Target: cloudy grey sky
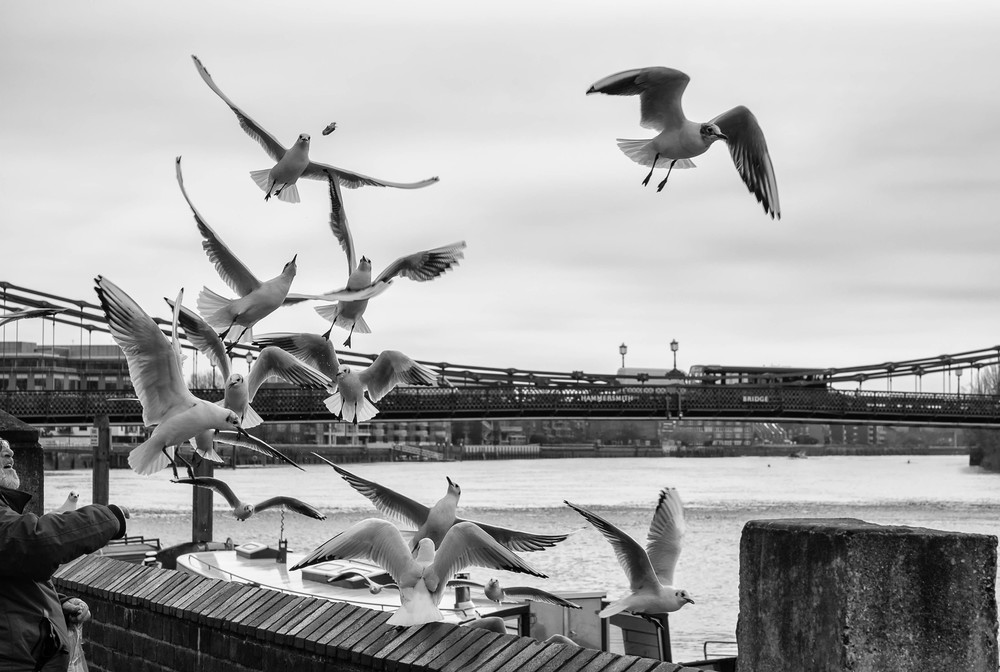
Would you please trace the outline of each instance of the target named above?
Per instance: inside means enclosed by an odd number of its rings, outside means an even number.
[[[609,372],[619,366],[618,345],[628,343],[628,366],[669,366],[669,340],[680,341],[679,366],[701,363],[807,366],[849,366],[980,348],[1000,342],[1000,226],[1000,94],[994,70],[1000,59],[1000,4],[984,1],[895,3],[847,2],[403,2],[361,3],[311,2],[28,2],[0,3],[0,206],[5,254],[0,279],[65,296],[95,300],[92,277],[109,276],[153,314],[167,316],[163,299],[184,286],[189,307],[203,285],[232,296],[202,251],[197,230],[174,180],[174,156],[183,155],[188,194],[219,235],[264,280],[297,253],[299,272],[292,291],[330,291],[346,281],[346,262],[328,228],[328,200],[323,182],[300,182],[301,203],[266,202],[247,173],[272,163],[197,75],[189,55],[197,53],[225,93],[288,146],[301,131],[313,134],[313,158],[385,179],[407,181],[438,175],[441,183],[418,191],[365,188],[344,192],[358,252],[371,258],[376,272],[400,255],[462,239],[469,245],[459,268],[428,284],[399,279],[365,314],[374,333],[354,337],[358,352],[399,349],[418,359],[504,367]],[[752,109],[763,127],[775,167],[784,218],[772,222],[742,184],[724,146],[713,147],[692,170],[675,172],[663,193],[639,185],[646,171],[618,151],[615,137],[642,138],[637,98],[583,95],[592,82],[623,69],[655,65],[675,67],[692,76],[683,104],[688,117],[704,121],[740,103]],[[256,331],[323,331],[327,324],[307,305],[272,314]],[[339,130],[324,138],[319,131],[332,120]],[[58,341],[80,338],[69,328]]]

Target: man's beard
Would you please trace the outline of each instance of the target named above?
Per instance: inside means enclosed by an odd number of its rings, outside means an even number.
[[[20,486],[20,480],[17,472],[13,467],[8,469],[0,469],[0,486],[11,489],[18,489]]]

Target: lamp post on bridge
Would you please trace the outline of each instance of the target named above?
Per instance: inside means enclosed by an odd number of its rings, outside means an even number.
[[[248,349],[245,355],[245,359],[247,363],[248,369],[248,376],[253,364],[255,357],[253,351]]]
[[[621,356],[621,362],[622,360],[621,368],[624,369],[625,367],[625,356],[628,350],[627,345],[623,342],[619,347],[619,352]]]
[[[961,387],[960,380],[961,382],[962,369],[957,368],[955,373],[957,378],[956,387],[957,396],[961,397]]]
[[[676,361],[677,353],[679,346],[678,342],[675,339],[670,342],[670,348],[673,354],[673,370],[677,370]]]

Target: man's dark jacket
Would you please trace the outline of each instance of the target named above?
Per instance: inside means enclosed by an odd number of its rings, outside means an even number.
[[[125,536],[125,520],[119,508],[100,505],[88,505],[73,511],[39,516],[22,512],[32,495],[21,491],[0,487],[0,672],[29,670],[65,671],[68,664],[68,634],[60,599],[50,578],[60,565],[101,548],[112,539]]]

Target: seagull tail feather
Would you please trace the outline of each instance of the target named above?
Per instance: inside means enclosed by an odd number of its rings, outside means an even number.
[[[300,199],[296,184],[288,184],[281,188],[279,192],[276,195],[279,200],[290,203],[299,203]]]
[[[657,153],[650,140],[640,139],[617,139],[618,145],[622,152],[636,163],[646,166],[652,166]],[[680,169],[695,168],[694,162],[689,159],[678,159],[672,168],[676,169]],[[657,161],[657,166],[665,168],[669,166],[671,159],[661,156]]]
[[[355,416],[356,414],[356,422],[361,423],[367,422],[378,414],[378,409],[367,397],[363,397],[356,405]]]
[[[356,321],[354,325],[354,333],[369,334],[372,332],[371,331],[365,320],[363,316],[359,316]]]
[[[214,328],[219,330],[228,328],[232,322],[232,318],[229,314],[230,300],[205,287],[204,286],[198,296],[196,304],[199,312],[208,324]]]
[[[340,310],[339,303],[334,303],[316,307],[315,310],[321,317],[336,325]]]
[[[260,425],[264,421],[252,407],[248,405],[245,413],[241,421],[241,426],[245,429],[251,428]]]
[[[615,602],[606,607],[599,612],[599,618],[607,618],[615,614],[625,611],[628,607],[624,599]]]
[[[253,180],[263,192],[269,193],[271,185],[270,175],[271,169],[265,169],[252,171],[250,173]]]
[[[332,395],[324,400],[325,405],[331,413],[339,417],[342,415],[344,406],[343,399],[339,392],[340,391],[335,391]]]
[[[137,473],[141,475],[150,475],[159,471],[170,465],[170,461],[162,450],[163,446],[158,442],[150,438],[132,450],[129,454],[127,460],[130,467]],[[175,448],[169,448],[168,452],[173,456]]]

